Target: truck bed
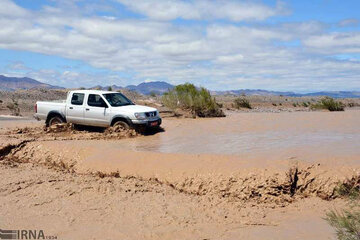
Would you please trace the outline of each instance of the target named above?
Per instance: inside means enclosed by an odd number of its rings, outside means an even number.
[[[36,117],[42,120],[45,120],[47,116],[50,111],[56,111],[60,113],[65,115],[66,101],[67,100],[58,100],[56,101],[39,101],[36,103],[37,107],[37,112]]]

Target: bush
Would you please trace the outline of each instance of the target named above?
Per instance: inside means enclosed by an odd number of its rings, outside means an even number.
[[[152,91],[151,91],[149,95],[152,97],[156,97],[157,96],[156,92]]]
[[[112,87],[110,85],[108,88],[108,91],[113,91]]]
[[[234,101],[235,108],[239,109],[240,108],[245,108],[252,109],[252,107],[248,100],[244,97],[238,97],[240,98],[236,98]]]
[[[339,240],[360,240],[360,211],[352,209],[351,211],[345,210],[344,210],[340,212],[335,211],[331,211],[327,213],[327,217],[325,218],[330,225],[335,228],[337,236]]]
[[[11,115],[18,116],[20,116],[20,108],[17,100],[13,98],[12,97],[12,102],[8,103],[6,107],[11,111]]]
[[[345,107],[343,103],[339,101],[335,101],[333,98],[329,97],[324,97],[317,103],[312,105],[311,108],[314,109],[326,109],[330,111],[344,111],[344,107]]]
[[[163,104],[173,110],[181,108],[179,109],[190,111],[193,115],[201,117],[221,117],[225,116],[223,112],[215,100],[210,94],[208,90],[204,88],[197,89],[194,85],[189,83],[185,83],[177,86],[173,89],[167,92],[163,95],[162,100]]]
[[[360,176],[356,176],[358,177],[353,177],[343,182],[338,184],[339,185],[335,188],[335,192],[338,196],[345,197],[352,199],[356,199],[359,198],[360,194]]]
[[[338,211],[333,210],[327,213],[325,219],[331,226],[335,228],[337,236],[339,240],[360,240],[360,207],[359,203],[360,189],[360,176],[355,176],[343,182],[338,185],[335,189],[335,194],[349,200],[349,206],[346,210]]]

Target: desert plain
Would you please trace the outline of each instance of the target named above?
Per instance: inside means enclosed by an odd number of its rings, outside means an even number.
[[[251,111],[239,111],[224,107],[227,116],[223,118],[201,118],[168,117],[168,111],[164,111],[163,130],[142,135],[132,131],[121,133],[88,129],[77,130],[67,126],[62,131],[44,130],[44,123],[32,120],[30,107],[24,108],[23,117],[0,116],[0,163],[1,179],[0,189],[1,227],[5,229],[43,229],[46,234],[63,239],[336,239],[334,231],[324,219],[327,212],[333,209],[341,209],[348,206],[347,200],[336,195],[335,188],[342,182],[360,176],[360,108],[347,108],[342,112],[312,111],[304,108],[292,107],[292,101],[308,101],[277,98],[284,102],[290,101],[288,107],[270,100]],[[155,101],[139,99],[150,105]]]

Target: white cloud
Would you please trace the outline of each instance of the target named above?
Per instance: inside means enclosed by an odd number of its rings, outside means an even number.
[[[7,65],[6,68],[13,71],[20,71],[29,70],[29,68],[21,61],[15,61],[17,62],[13,62]]]
[[[357,19],[352,18],[350,19],[346,19],[339,21],[338,26],[341,27],[355,27],[359,25],[359,20]]]
[[[165,1],[158,1],[149,7],[143,7],[153,1],[136,1],[126,2],[131,9],[136,8],[143,9],[150,12],[144,12],[150,19],[102,17],[91,14],[93,6],[83,8],[87,9],[86,14],[72,1],[61,1],[61,5],[43,7],[40,11],[26,10],[9,1],[3,3],[14,9],[15,17],[10,17],[0,9],[0,48],[29,51],[83,61],[95,67],[116,71],[130,72],[133,77],[125,79],[113,74],[92,74],[80,73],[73,70],[67,72],[48,69],[36,70],[27,70],[27,75],[52,84],[68,86],[91,86],[99,84],[107,85],[111,84],[124,85],[141,82],[147,79],[155,80],[164,79],[174,84],[189,81],[214,89],[255,88],[270,88],[280,90],[297,90],[316,89],[321,90],[353,88],[360,89],[360,70],[358,61],[340,61],[331,58],[334,53],[359,53],[360,34],[356,32],[338,33],[329,31],[327,25],[316,21],[274,24],[259,23],[242,25],[220,22],[209,19],[225,18],[232,21],[253,20],[261,20],[278,13],[283,9],[280,2],[275,9],[260,3],[225,1],[174,1],[168,7]],[[186,19],[208,19],[209,22],[198,22],[191,24],[175,24],[167,20],[179,17]],[[286,46],[291,41],[299,42],[294,46]]]
[[[229,0],[225,1],[217,0],[196,0],[192,1],[174,0],[165,1],[149,0],[139,0],[135,1],[131,0],[117,0],[132,10],[147,16],[150,18],[158,20],[170,20],[178,18],[199,20],[208,19],[228,19],[234,21],[240,21],[263,20],[275,15],[288,13],[287,11],[281,2],[278,2],[277,6],[273,7],[251,1],[237,1]]]
[[[24,9],[16,5],[16,4],[9,0],[1,0],[0,5],[0,14],[1,16],[12,17],[22,17],[29,14],[28,13],[28,12]]]
[[[240,54],[237,54],[235,55],[219,56],[215,61],[222,64],[227,64],[234,63],[240,61],[242,61],[244,58],[244,56]]]
[[[337,32],[338,33],[332,33],[312,36],[308,38],[304,41],[305,46],[310,47],[314,49],[314,51],[318,51],[330,53],[360,53],[360,32],[341,33]]]

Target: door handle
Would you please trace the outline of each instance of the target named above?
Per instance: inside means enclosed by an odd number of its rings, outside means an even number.
[[[88,111],[91,109],[87,108],[84,110]]]
[[[69,107],[69,109],[73,109],[73,107]]]

